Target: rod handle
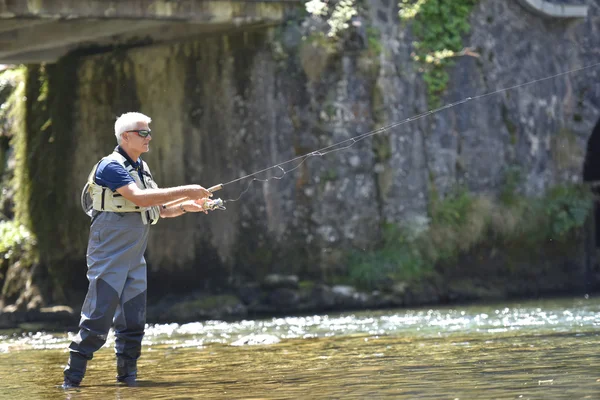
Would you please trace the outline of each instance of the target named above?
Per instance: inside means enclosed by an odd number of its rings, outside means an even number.
[[[223,184],[218,184],[213,186],[209,188],[208,187],[208,191],[212,193],[217,191],[223,188]]]

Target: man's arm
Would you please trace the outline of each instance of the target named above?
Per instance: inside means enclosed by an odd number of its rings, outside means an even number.
[[[177,217],[186,213],[191,213],[202,212],[208,215],[208,211],[204,207],[204,203],[209,200],[206,198],[195,200],[190,200],[179,203],[169,206],[162,206],[160,209],[160,214],[161,218],[170,218]]]
[[[126,199],[141,207],[146,207],[157,206],[177,199],[186,198],[193,200],[209,197],[213,195],[208,190],[199,185],[186,185],[169,188],[145,189],[141,189],[134,183],[130,183],[115,190]]]

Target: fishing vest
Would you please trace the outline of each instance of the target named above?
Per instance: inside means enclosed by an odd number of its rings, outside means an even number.
[[[149,224],[156,224],[160,217],[160,210],[159,206],[145,207],[141,207],[128,200],[116,191],[113,191],[106,187],[98,185],[95,181],[96,172],[98,167],[103,160],[118,161],[133,179],[138,187],[143,190],[149,188],[153,189],[158,187],[154,181],[146,163],[142,159],[142,173],[143,179],[141,179],[137,169],[133,167],[129,161],[124,156],[117,152],[113,153],[104,158],[97,163],[90,173],[82,194],[82,207],[84,202],[83,198],[88,196],[89,201],[88,210],[84,206],[84,210],[89,216],[91,212],[90,208],[97,211],[110,212],[136,212],[140,213],[142,220],[145,225]]]

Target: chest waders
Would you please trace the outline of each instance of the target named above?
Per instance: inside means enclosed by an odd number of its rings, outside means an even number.
[[[145,252],[147,246],[149,227],[153,222],[139,215],[148,209],[122,212],[98,210],[94,201],[87,197],[85,201],[90,207],[94,202],[93,210],[88,215],[93,216],[87,248],[87,277],[89,281],[88,291],[82,307],[78,334],[69,346],[70,355],[68,364],[64,371],[65,381],[77,387],[85,375],[87,362],[93,358],[93,354],[105,344],[110,327],[114,323],[115,339],[115,350],[117,358],[117,380],[129,384],[134,384],[137,373],[136,363],[140,355],[146,319],[146,294],[147,288]],[[89,190],[86,186],[82,200],[83,206],[85,194]]]

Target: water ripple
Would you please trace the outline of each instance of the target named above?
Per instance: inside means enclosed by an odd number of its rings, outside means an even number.
[[[244,320],[236,322],[210,321],[181,324],[176,323],[147,325],[144,346],[201,347],[211,344],[231,345],[251,335],[268,335],[280,340],[356,335],[418,337],[434,337],[473,333],[488,335],[507,333],[516,334],[578,332],[594,331],[600,323],[600,300],[563,299],[554,301],[537,301],[496,307],[492,305],[423,309],[409,309],[323,315],[281,317],[263,320]],[[5,353],[18,350],[65,348],[73,337],[73,332],[62,334],[38,332],[18,335],[0,335],[0,352]],[[105,347],[114,345],[114,337],[111,333]]]

